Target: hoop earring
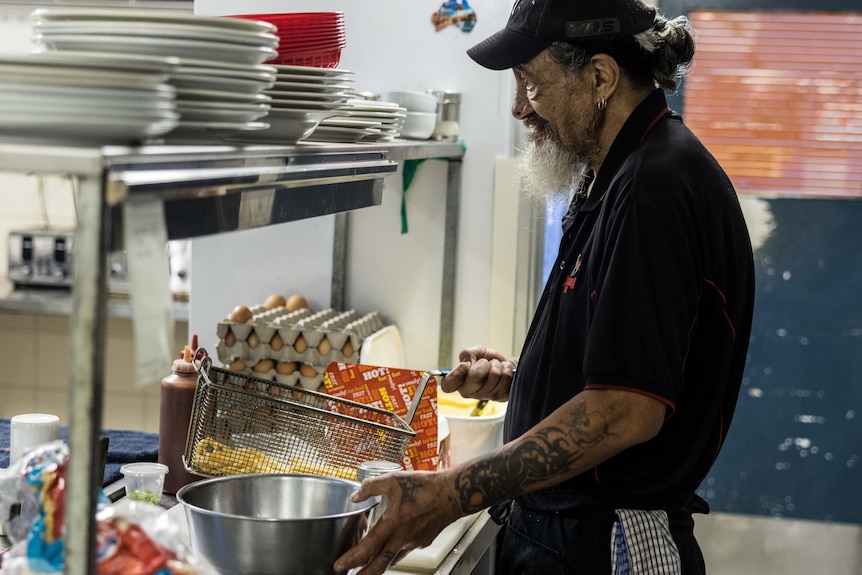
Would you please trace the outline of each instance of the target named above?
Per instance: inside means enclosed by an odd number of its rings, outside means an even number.
[[[608,103],[607,99],[601,99],[601,100],[597,102],[597,106],[598,110],[603,111],[605,110],[608,104]]]

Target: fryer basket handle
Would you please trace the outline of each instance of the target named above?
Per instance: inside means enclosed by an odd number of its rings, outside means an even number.
[[[448,369],[440,369],[438,370],[433,370],[425,371],[418,385],[407,414],[405,420],[408,425],[412,425],[412,420],[418,407],[428,382],[433,377],[444,377],[452,370]]]

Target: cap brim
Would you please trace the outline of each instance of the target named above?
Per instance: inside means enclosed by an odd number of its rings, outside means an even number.
[[[495,70],[506,70],[527,62],[531,60],[550,45],[550,42],[504,28],[466,51],[468,55],[481,66]]]

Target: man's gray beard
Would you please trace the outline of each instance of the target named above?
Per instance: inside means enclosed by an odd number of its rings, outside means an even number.
[[[528,198],[541,204],[563,202],[567,201],[574,189],[579,186],[585,170],[586,162],[557,142],[547,137],[538,137],[532,136],[522,154],[516,160],[516,167],[520,177],[521,190]]]

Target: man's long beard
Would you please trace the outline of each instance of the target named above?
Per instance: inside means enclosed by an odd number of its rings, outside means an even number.
[[[528,129],[528,141],[526,147],[516,161],[516,165],[520,178],[522,192],[531,199],[541,203],[566,201],[572,191],[579,186],[584,176],[588,161],[583,154],[563,144],[547,122],[541,118],[533,117],[524,122]]]

